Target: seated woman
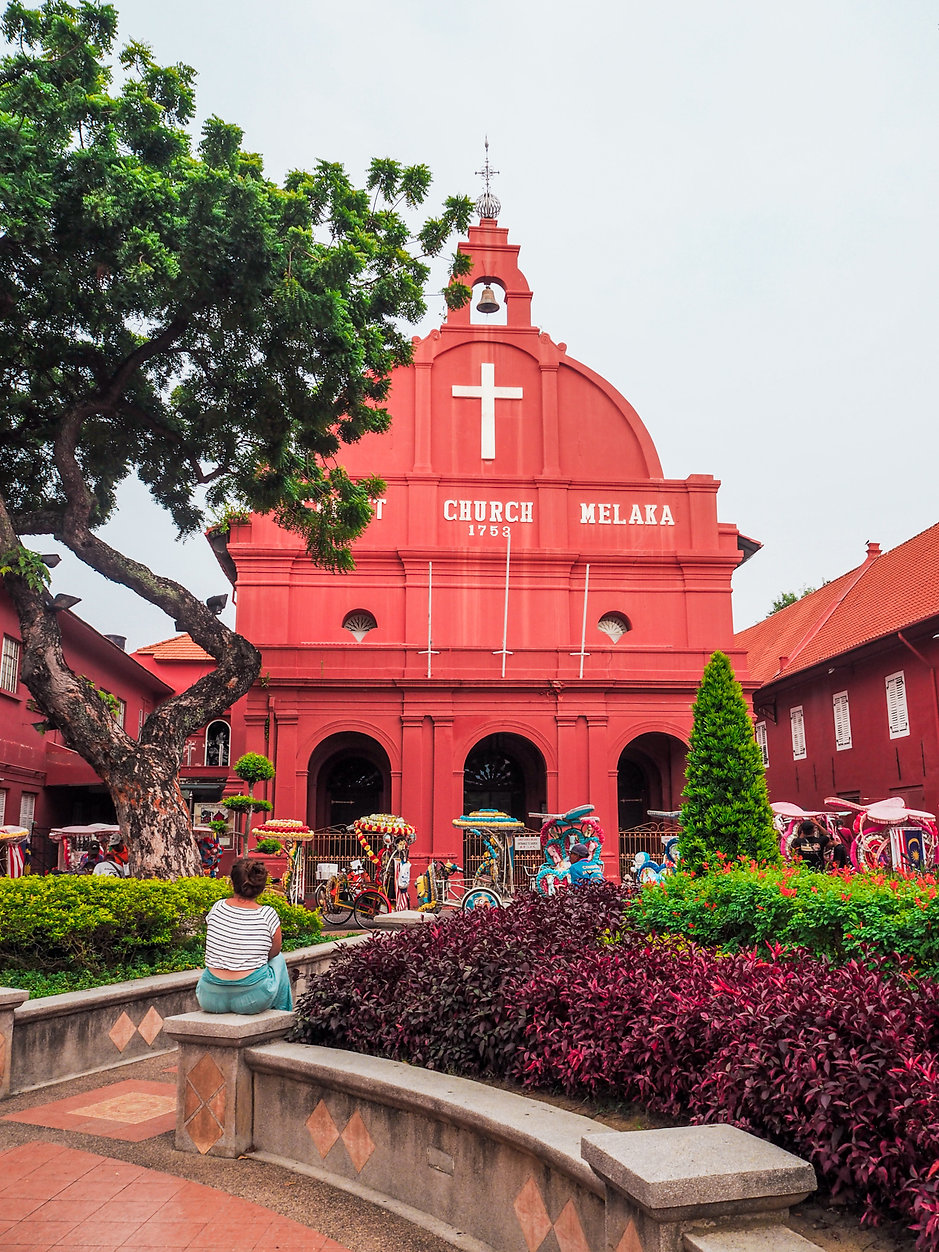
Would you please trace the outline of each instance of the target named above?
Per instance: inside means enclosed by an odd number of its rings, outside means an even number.
[[[196,987],[196,998],[205,1012],[253,1014],[272,1008],[290,1011],[293,1006],[289,974],[281,949],[282,935],[278,915],[271,906],[258,904],[257,899],[267,884],[267,871],[262,861],[242,857],[234,861],[230,873],[234,896],[215,902],[207,914],[206,967]]]

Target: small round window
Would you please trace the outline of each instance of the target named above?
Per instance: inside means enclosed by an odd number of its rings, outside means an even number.
[[[617,611],[604,613],[597,623],[598,630],[607,635],[613,643],[617,643],[621,637],[631,629],[631,624],[625,615]]]
[[[343,628],[349,631],[358,642],[362,642],[365,637],[369,632],[377,627],[377,622],[374,616],[368,611],[359,609],[347,614],[343,622]]]

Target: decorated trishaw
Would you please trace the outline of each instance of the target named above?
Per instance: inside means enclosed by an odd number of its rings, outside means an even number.
[[[373,868],[373,882],[357,893],[355,911],[367,920],[390,908],[402,911],[410,907],[409,889],[411,878],[411,866],[409,850],[416,837],[416,828],[396,814],[374,813],[355,819],[353,831],[369,863]]]
[[[523,822],[500,810],[483,808],[453,819],[453,825],[464,831],[464,835],[475,835],[482,842],[483,854],[472,881],[459,901],[465,911],[487,907],[502,907],[512,899],[516,891],[514,834],[525,829]],[[446,868],[447,863],[431,863],[428,868],[428,874],[449,876],[461,868],[455,865],[448,875]],[[439,890],[434,886],[433,894]]]
[[[793,846],[803,822],[811,821],[828,837],[829,847],[828,862],[834,861],[831,850],[839,846],[843,848],[845,855],[842,859],[849,857],[853,836],[850,824],[851,815],[845,807],[845,801],[838,799],[836,808],[825,810],[806,810],[791,802],[775,802],[770,805],[774,815],[774,825],[779,836],[780,854],[789,861],[796,855]]]
[[[57,868],[60,873],[79,873],[84,871],[84,863],[96,847],[102,849],[106,847],[110,837],[120,833],[120,827],[116,824],[96,822],[91,824],[62,826],[53,828],[49,833],[49,840],[58,845]]]
[[[895,796],[867,804],[851,802],[839,797],[826,797],[825,804],[854,814],[850,852],[851,863],[858,869],[891,868],[897,870],[926,870],[936,867],[939,841],[935,814],[909,808],[902,797]]]
[[[902,797],[896,796],[868,803],[860,803],[836,796],[825,798],[826,810],[807,810],[788,802],[775,802],[771,806],[783,856],[791,860],[797,851],[793,847],[803,823],[811,822],[827,837],[826,866],[847,861],[857,871],[884,869],[912,871],[933,869],[939,862],[939,840],[935,813],[909,808]],[[844,849],[844,855],[833,855],[840,848]]]
[[[14,879],[23,875],[28,863],[28,847],[30,832],[22,826],[0,826],[0,874]]]
[[[588,851],[587,865],[596,867],[602,877],[601,855],[604,839],[604,834],[598,818],[592,816],[595,805],[584,804],[573,808],[564,813],[545,816],[540,834],[541,846],[546,859],[534,878],[534,889],[543,894],[551,895],[561,886],[570,885],[570,849],[575,844],[584,844]]]

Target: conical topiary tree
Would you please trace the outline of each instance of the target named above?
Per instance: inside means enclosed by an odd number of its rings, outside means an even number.
[[[732,860],[742,853],[761,862],[778,860],[778,840],[773,826],[760,751],[755,740],[750,713],[727,656],[719,650],[712,655],[704,671],[693,707],[693,721],[681,813],[680,853],[684,867],[697,870],[715,862],[717,851]]]

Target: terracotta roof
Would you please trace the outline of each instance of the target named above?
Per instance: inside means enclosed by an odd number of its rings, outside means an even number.
[[[152,655],[156,661],[211,661],[212,657],[190,638],[189,634],[183,634],[153,644],[141,647],[136,650],[136,654]]]
[[[735,635],[735,646],[748,651],[750,676],[763,685],[774,678],[794,673],[939,614],[939,523],[884,554],[873,543],[863,564],[804,598]]]

